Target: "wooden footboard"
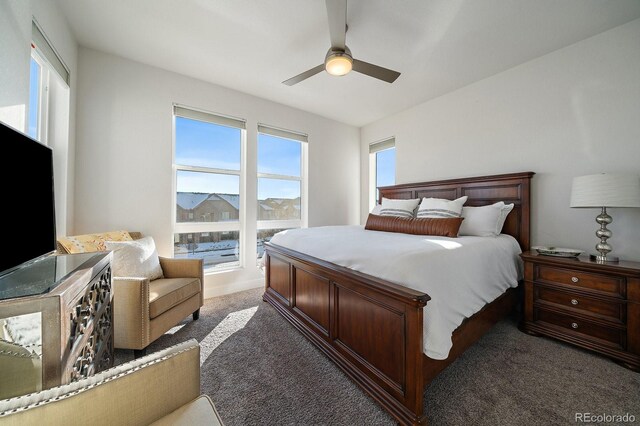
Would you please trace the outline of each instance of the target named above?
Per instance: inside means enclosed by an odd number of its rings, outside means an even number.
[[[464,322],[452,335],[453,346],[447,359],[440,361],[423,356],[423,309],[430,298],[426,294],[404,287],[285,248],[266,243],[266,289],[263,297],[370,395],[402,424],[417,424],[426,423],[423,407],[423,391],[425,385],[476,341],[499,320],[509,313],[517,301],[516,290],[512,288]],[[530,182],[534,172],[508,174],[399,185],[379,188],[381,198],[409,199],[431,197],[454,199],[463,196],[468,196],[467,206],[484,206],[500,201],[515,204],[506,220],[502,232],[514,236],[524,251],[529,249],[530,225]]]
[[[366,392],[387,410],[402,424],[422,424],[425,420],[423,409],[423,309],[429,299],[426,294],[338,266],[276,245],[266,244],[266,281],[263,299],[271,304],[289,321],[332,360]]]

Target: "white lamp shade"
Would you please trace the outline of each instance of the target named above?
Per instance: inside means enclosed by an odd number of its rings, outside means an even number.
[[[573,180],[570,207],[640,207],[640,179],[637,175],[627,174],[614,174],[605,173],[576,177]]]

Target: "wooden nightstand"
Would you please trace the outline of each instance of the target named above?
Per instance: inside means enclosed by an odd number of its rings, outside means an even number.
[[[533,252],[526,252],[521,255],[525,265],[525,286],[524,317],[520,326],[521,330],[530,334],[547,336],[591,350],[610,357],[634,371],[640,371],[640,263],[624,261],[617,263],[599,264],[586,258],[571,259],[539,255]]]

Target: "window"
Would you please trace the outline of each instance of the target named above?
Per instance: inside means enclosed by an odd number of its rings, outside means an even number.
[[[42,67],[41,63],[36,59],[37,55],[34,48],[32,51],[32,55],[30,63],[29,97],[28,116],[28,135],[37,140],[40,140],[40,105],[41,83]]]
[[[27,134],[33,138],[43,143],[48,144],[47,135],[49,105],[61,101],[62,96],[59,90],[51,90],[56,88],[59,84],[68,91],[70,74],[60,57],[36,23],[32,21],[32,36],[29,87],[29,100],[27,120]],[[59,93],[56,101],[55,93]]]
[[[306,135],[259,124],[258,129],[257,170],[258,174],[257,227],[257,257],[261,257],[263,253],[264,242],[269,241],[274,234],[283,230],[304,227],[304,221],[306,204],[305,195],[304,165],[307,139]]]
[[[390,138],[374,143],[369,146],[370,158],[369,162],[370,190],[370,203],[370,210],[376,204],[379,197],[378,187],[393,185],[395,184],[396,156],[395,143],[395,138]]]
[[[241,265],[240,241],[242,225],[241,204],[245,195],[241,193],[243,142],[245,138],[245,124],[244,120],[221,116],[178,106],[174,106],[175,152],[174,160],[176,195],[176,206],[174,228],[174,258],[203,258],[205,270],[210,271],[233,268]]]

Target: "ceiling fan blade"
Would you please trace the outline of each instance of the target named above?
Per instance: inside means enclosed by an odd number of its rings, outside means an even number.
[[[345,50],[346,44],[346,24],[347,0],[326,0],[326,5],[328,18],[331,47],[336,49]]]
[[[354,59],[353,62],[353,70],[360,73],[385,81],[389,83],[393,83],[400,75],[400,73],[389,69],[365,62],[360,60]]]
[[[319,73],[325,69],[325,65],[321,64],[296,76],[282,82],[282,83],[286,85],[291,86],[300,82],[318,73]]]

